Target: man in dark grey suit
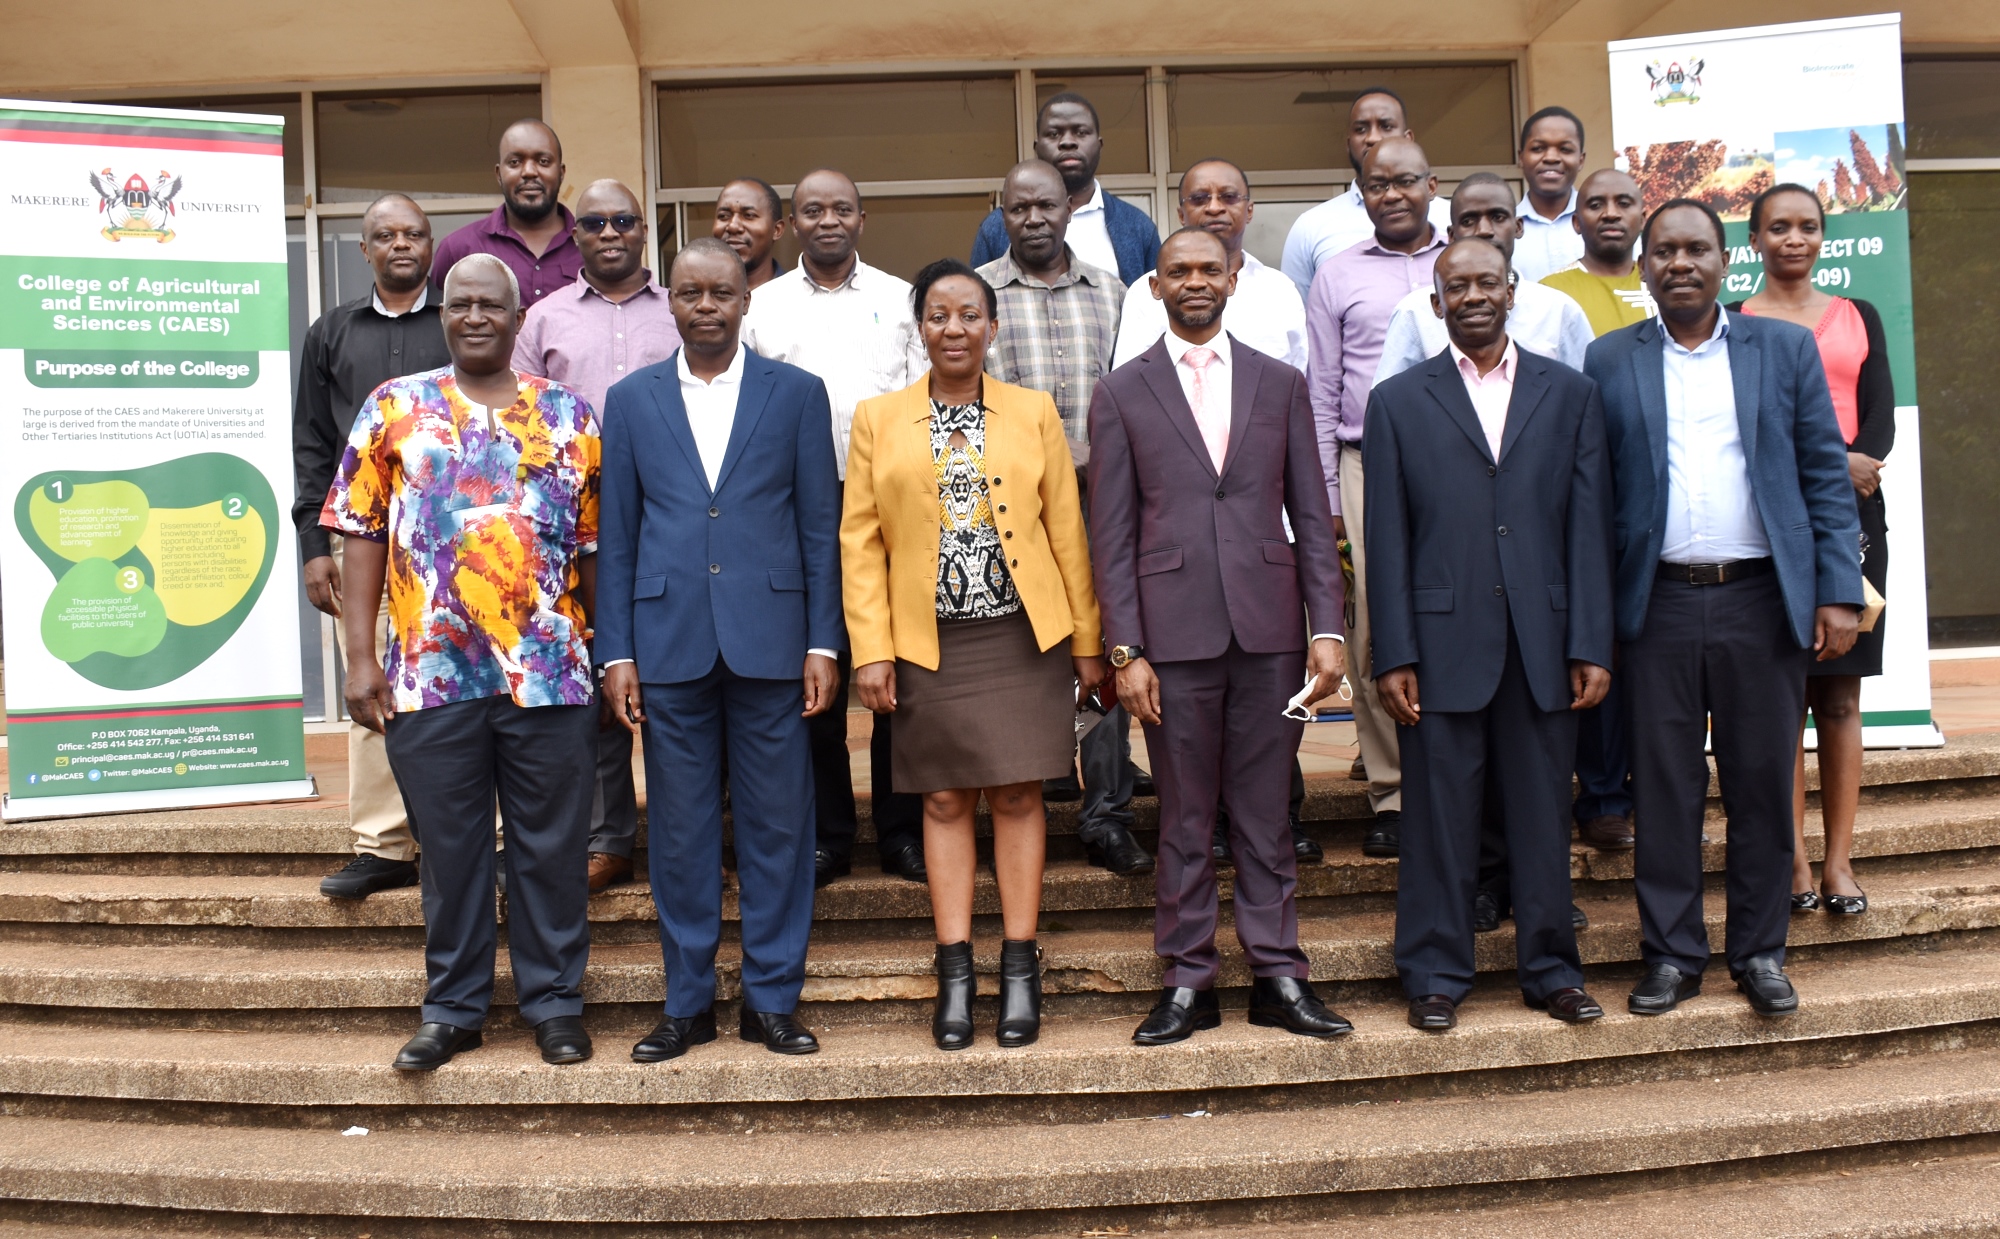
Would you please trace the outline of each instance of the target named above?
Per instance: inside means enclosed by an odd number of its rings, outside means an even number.
[[[1703,746],[1711,740],[1727,819],[1727,962],[1733,977],[1759,1015],[1782,1016],[1797,1010],[1798,997],[1782,968],[1790,910],[1793,774],[1809,662],[1837,658],[1853,645],[1863,596],[1858,515],[1844,447],[1813,333],[1779,320],[1727,313],[1716,303],[1728,262],[1722,222],[1705,203],[1677,198],[1656,209],[1642,233],[1640,266],[1660,317],[1602,336],[1588,350],[1585,370],[1602,388],[1616,493],[1616,625],[1638,822],[1635,874],[1646,973],[1627,1000],[1634,1014],[1661,1014],[1698,992],[1709,956],[1700,839],[1708,782]]]
[[[1218,895],[1211,841],[1218,803],[1228,809],[1237,864],[1234,923],[1254,978],[1249,1021],[1327,1039],[1352,1030],[1313,995],[1297,933],[1296,864],[1287,817],[1290,768],[1302,736],[1303,709],[1286,709],[1295,693],[1308,704],[1333,692],[1343,668],[1338,630],[1343,590],[1308,396],[1302,374],[1235,341],[1222,330],[1222,312],[1235,280],[1221,239],[1199,228],[1184,228],[1164,242],[1152,280],[1170,321],[1160,342],[1098,383],[1090,411],[1090,531],[1094,576],[1120,699],[1143,724],[1162,809],[1156,883],[1156,953],[1166,960],[1163,996],[1133,1038],[1145,1046],[1175,1042],[1221,1021],[1216,996]],[[1288,510],[1298,542],[1287,542],[1282,518]]]
[[[1363,463],[1370,483],[1368,590],[1376,682],[1383,705],[1398,724],[1405,797],[1394,953],[1415,1028],[1449,1030],[1474,980],[1473,912],[1483,800],[1490,779],[1501,800],[1516,918],[1517,974],[1526,1004],[1569,1022],[1596,1020],[1604,1013],[1585,991],[1571,916],[1567,825],[1577,712],[1597,705],[1608,691],[1613,640],[1609,513],[1612,500],[1601,402],[1594,383],[1567,366],[1516,347],[1505,330],[1513,299],[1507,255],[1487,240],[1469,236],[1448,247],[1434,267],[1434,294],[1451,340],[1445,351],[1373,389]]]

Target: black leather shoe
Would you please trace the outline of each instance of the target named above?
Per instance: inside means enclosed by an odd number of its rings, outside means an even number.
[[[1064,803],[1080,801],[1083,797],[1083,790],[1076,773],[1072,771],[1064,776],[1041,781],[1044,802],[1055,803]]]
[[[1000,986],[1000,1011],[997,1032],[998,1043],[1006,1049],[1028,1046],[1038,1039],[1041,1013],[1041,954],[1036,941],[1002,940]]]
[[[1797,992],[1775,959],[1753,959],[1735,979],[1737,987],[1746,995],[1753,1010],[1760,1015],[1773,1018],[1787,1016],[1796,1012],[1799,1004]]]
[[[928,883],[928,877],[923,850],[918,844],[910,843],[891,848],[881,856],[881,868],[883,873],[900,877],[913,882]]]
[[[679,1057],[695,1045],[713,1042],[718,1038],[713,1009],[688,1017],[666,1017],[646,1036],[634,1045],[631,1056],[637,1063],[655,1063]]]
[[[1325,1006],[1307,982],[1296,977],[1254,977],[1247,1020],[1252,1025],[1283,1028],[1295,1034],[1325,1039],[1337,1038],[1353,1031],[1352,1024]]]
[[[1129,830],[1122,825],[1112,824],[1101,827],[1098,834],[1085,842],[1087,857],[1092,864],[1120,876],[1132,876],[1153,872],[1156,861],[1137,841]]]
[[[1498,930],[1502,920],[1501,912],[1497,896],[1488,890],[1480,890],[1476,893],[1472,921],[1472,928],[1475,933],[1490,933]]]
[[[1298,864],[1318,864],[1324,860],[1324,850],[1320,844],[1305,833],[1300,823],[1293,819],[1290,824],[1292,845]]]
[[[392,1065],[396,1070],[409,1072],[434,1070],[450,1061],[457,1053],[479,1047],[483,1043],[481,1030],[466,1029],[443,1023],[431,1022],[422,1024],[417,1032],[399,1052]]]
[[[1145,770],[1131,763],[1130,768],[1133,784],[1133,796],[1138,797],[1157,797],[1157,788],[1153,777]]]
[[[1820,897],[1816,891],[1809,890],[1802,892],[1793,892],[1790,897],[1790,906],[1793,913],[1811,912],[1820,909]]]
[[[1133,1035],[1134,1043],[1144,1046],[1160,1046],[1185,1040],[1196,1031],[1217,1028],[1221,1022],[1219,1003],[1213,989],[1197,990],[1184,987],[1167,987],[1162,990],[1161,998]]]
[[[1409,1000],[1408,1021],[1411,1027],[1428,1032],[1444,1032],[1456,1026],[1456,1003],[1448,997],[1441,995],[1427,995]]]
[[[971,1047],[975,1037],[972,1010],[976,989],[976,976],[970,942],[937,945],[935,955],[937,994],[933,1020],[933,1040],[940,1050],[955,1051]]]
[[[1218,820],[1214,828],[1211,841],[1211,847],[1213,862],[1218,868],[1234,866],[1233,850],[1229,841],[1226,826]]]
[[[1579,931],[1589,928],[1589,919],[1578,904],[1572,903],[1571,915],[1573,930]]]
[[[1674,1010],[1679,1003],[1700,993],[1702,977],[1686,975],[1672,965],[1656,964],[1650,966],[1628,996],[1628,1011],[1638,1015],[1656,1015]]]
[[[851,871],[851,861],[847,857],[839,856],[827,849],[815,849],[815,875],[814,884],[816,889],[823,887],[840,877],[848,875]]]
[[[1831,893],[1823,884],[1819,893],[1819,901],[1829,914],[1840,916],[1862,915],[1867,911],[1868,901],[1865,893],[1853,896]],[[1793,904],[1795,911],[1798,905],[1798,896],[1794,895]]]
[[[1399,856],[1400,844],[1400,812],[1396,810],[1385,810],[1376,814],[1373,823],[1364,836],[1362,851],[1365,856],[1380,858],[1393,858]]]
[[[543,1061],[552,1064],[565,1064],[585,1061],[593,1055],[592,1043],[579,1016],[557,1016],[546,1019],[535,1025],[535,1036]]]
[[[378,891],[415,885],[420,881],[416,862],[391,860],[370,854],[361,854],[337,872],[322,879],[319,890],[323,897],[347,900],[361,900]]]
[[[1602,1007],[1583,988],[1567,987],[1553,991],[1541,1000],[1524,995],[1524,1003],[1532,1009],[1548,1011],[1552,1018],[1571,1023],[1583,1023],[1600,1019],[1604,1014]]]
[[[762,1043],[766,1049],[776,1053],[791,1055],[803,1055],[817,1052],[820,1046],[813,1034],[797,1022],[792,1013],[772,1013],[754,1012],[746,1006],[741,1011],[739,1035],[743,1041]]]

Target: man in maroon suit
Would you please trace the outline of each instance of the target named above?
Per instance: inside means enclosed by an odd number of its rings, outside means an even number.
[[[1210,839],[1218,802],[1228,811],[1237,866],[1234,902],[1237,933],[1253,974],[1249,1021],[1323,1039],[1346,1034],[1352,1025],[1322,1005],[1307,983],[1309,964],[1297,941],[1296,865],[1287,818],[1290,770],[1302,736],[1303,712],[1286,709],[1311,672],[1308,704],[1334,691],[1343,669],[1341,629],[1342,583],[1305,378],[1295,369],[1246,347],[1222,331],[1223,310],[1236,282],[1221,240],[1204,230],[1186,227],[1162,245],[1151,288],[1167,309],[1170,330],[1155,346],[1101,380],[1090,407],[1090,529],[1095,581],[1121,702],[1143,723],[1160,802],[1161,829],[1156,877],[1156,951],[1166,962],[1161,999],[1133,1036],[1140,1045],[1167,1044],[1221,1023],[1216,995],[1218,894]],[[1286,511],[1297,540],[1285,538]]]

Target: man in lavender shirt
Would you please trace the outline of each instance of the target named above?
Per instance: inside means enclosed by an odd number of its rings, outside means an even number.
[[[1354,581],[1347,600],[1348,677],[1355,690],[1353,706],[1362,763],[1366,770],[1375,822],[1364,838],[1364,855],[1396,857],[1400,840],[1401,783],[1397,731],[1376,697],[1370,656],[1363,528],[1362,422],[1394,306],[1414,289],[1430,286],[1435,261],[1448,240],[1428,219],[1437,184],[1423,150],[1412,139],[1384,139],[1363,156],[1358,184],[1375,235],[1337,254],[1318,267],[1306,302],[1310,392],[1336,538],[1350,544]]]
[[[634,193],[615,180],[600,180],[587,187],[578,199],[572,240],[582,259],[582,273],[573,283],[548,294],[529,310],[516,341],[512,362],[514,369],[560,381],[581,395],[600,414],[609,388],[625,376],[671,357],[681,344],[666,293],[642,264],[646,242],[645,214]],[[592,892],[631,878],[637,818],[636,792],[631,768],[632,733],[614,720],[599,720],[597,766],[589,836],[589,882]]]
[[[521,306],[525,310],[575,281],[583,265],[582,253],[572,238],[575,217],[558,202],[565,171],[560,140],[551,128],[537,119],[515,121],[501,136],[495,172],[504,203],[483,220],[456,230],[438,243],[432,272],[433,296],[441,297],[444,278],[457,261],[472,253],[489,253],[512,269],[519,287]]]

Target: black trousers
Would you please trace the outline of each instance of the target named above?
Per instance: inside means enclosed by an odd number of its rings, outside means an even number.
[[[428,983],[421,1019],[471,1029],[482,1028],[492,1000],[497,937],[494,866],[497,857],[507,874],[510,959],[521,1017],[530,1023],[583,1012],[580,984],[589,953],[587,854],[598,742],[596,705],[520,707],[507,697],[496,696],[395,714],[386,723],[386,747],[422,857],[420,868]],[[493,843],[493,808],[497,794],[506,845],[497,855]]]
[[[859,827],[848,747],[846,697],[851,677],[850,656],[843,652],[838,661],[840,679],[835,691],[836,707],[807,720],[816,802],[815,828],[816,846],[844,860],[851,857]],[[892,792],[890,751],[891,715],[874,714],[870,750],[870,762],[874,821],[879,854],[907,845],[922,846],[922,795]]]
[[[1656,580],[1641,637],[1621,646],[1618,673],[1624,682],[1638,833],[1635,869],[1644,961],[1699,975],[1711,954],[1704,918],[1700,838],[1709,776],[1703,742],[1712,742],[1726,817],[1726,957],[1732,976],[1756,958],[1782,960],[1789,921],[1793,847],[1792,801],[1794,764],[1810,656],[1792,636],[1776,575],[1767,574],[1716,586]]]
[[[1399,725],[1403,796],[1395,942],[1395,961],[1407,996],[1443,995],[1459,1002],[1471,991],[1474,977],[1474,935],[1471,922],[1483,820],[1496,809],[1507,845],[1506,865],[1515,903],[1518,981],[1524,994],[1534,999],[1584,983],[1571,918],[1568,808],[1576,726],[1574,713],[1542,711],[1534,699],[1510,628],[1505,668],[1497,690],[1485,709],[1462,712],[1425,712],[1416,727]]]

